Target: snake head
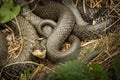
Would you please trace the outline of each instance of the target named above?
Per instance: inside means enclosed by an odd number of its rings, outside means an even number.
[[[112,17],[117,15],[115,11],[110,12],[111,10],[107,8],[101,8],[93,17],[93,21],[94,21],[98,22],[94,24],[97,24],[106,20],[108,20],[108,24],[113,23],[115,21],[115,17]]]

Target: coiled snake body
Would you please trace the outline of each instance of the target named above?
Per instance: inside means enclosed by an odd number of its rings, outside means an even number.
[[[60,51],[60,49],[63,44],[70,34],[73,28],[75,23],[75,19],[74,16],[73,16],[71,11],[59,4],[55,4],[57,5],[62,8],[60,9],[55,9],[58,10],[58,14],[56,18],[58,18],[58,21],[56,26],[57,26],[54,30],[50,35],[47,40],[47,45],[46,43],[47,51],[48,51],[47,58],[51,60],[53,62],[64,61],[70,59],[75,56],[78,56],[75,54],[79,53],[77,52],[79,49],[79,39],[75,36],[71,35],[68,40],[70,41],[73,47],[72,47],[67,51],[66,52]],[[44,8],[40,7],[43,8],[40,10],[44,10],[42,9],[46,10],[48,8],[46,7],[47,8],[43,7]]]
[[[47,41],[48,41],[46,46],[48,51],[48,59],[52,60],[53,62],[58,60],[62,60],[66,59],[64,58],[61,59],[63,53],[60,54],[60,52],[58,50],[59,46],[60,48],[61,46],[66,39],[66,35],[67,37],[70,32],[71,29],[73,31],[70,33],[76,36],[81,40],[88,40],[98,38],[99,38],[101,34],[102,35],[106,34],[106,31],[110,32],[109,31],[109,29],[103,30],[107,27],[114,22],[114,18],[108,18],[107,21],[101,22],[100,23],[95,25],[90,25],[86,23],[88,22],[84,23],[81,23],[79,19],[78,21],[82,24],[80,25],[78,25],[78,24],[73,27],[75,28],[71,27],[75,23],[71,23],[76,19],[72,19],[71,15],[69,15],[70,13],[70,11],[65,9],[65,7],[64,7],[60,4],[52,1],[44,0],[43,1],[43,3],[42,0],[41,0],[41,4],[38,4],[38,6],[33,12],[39,16],[44,19],[51,19],[55,21],[57,21],[57,28],[55,28],[55,30],[49,35],[51,36],[49,36]],[[83,16],[85,17],[88,16],[89,18],[89,20],[91,15],[97,13],[97,11],[100,9],[92,9],[87,7],[88,11],[87,14],[90,14],[90,16],[87,15]],[[78,8],[79,8],[80,12],[82,12],[81,4]],[[70,28],[65,28],[68,26],[66,25],[70,25],[68,27]],[[31,8],[34,4],[31,4],[33,5],[30,5]],[[60,14],[62,14],[62,19],[60,15]],[[75,16],[79,17],[78,15]],[[71,21],[68,23],[66,22]],[[74,12],[74,11],[75,10],[71,11]],[[101,20],[100,18],[99,20]],[[60,44],[58,43],[62,43]],[[58,54],[56,54],[57,52]],[[69,3],[68,4],[69,6]],[[64,17],[65,16],[67,17]],[[60,26],[62,27],[59,27]]]
[[[79,48],[79,39],[80,39],[82,40],[89,39],[97,38],[99,37],[98,34],[103,34],[102,30],[106,28],[102,25],[105,25],[105,23],[100,23],[102,24],[91,26],[93,25],[86,26],[82,26],[76,25],[75,24],[75,18],[71,11],[67,8],[60,4],[55,2],[55,3],[50,2],[53,4],[48,3],[50,4],[44,3],[48,5],[38,6],[40,7],[36,8],[41,13],[36,13],[41,17],[45,19],[51,19],[57,21],[56,27],[53,32],[52,32],[48,38],[47,43],[47,52],[48,50],[47,58],[53,62],[62,62],[66,60],[70,59],[74,56],[76,56],[79,54],[75,54],[73,53],[78,53]],[[6,63],[10,67],[6,67],[6,66],[0,71],[4,71],[2,72],[4,73],[0,74],[8,77],[9,80],[9,76],[10,78],[12,73],[15,76],[12,78],[17,78],[25,69],[30,68],[31,71],[39,64],[35,63],[18,63],[20,62],[27,61],[31,61],[38,62],[38,59],[32,56],[31,55],[30,53],[32,52],[33,48],[38,49],[40,48],[39,43],[37,40],[39,37],[35,34],[37,34],[35,30],[31,24],[22,17],[18,16],[17,19],[22,32],[23,40],[23,49],[21,53],[18,58],[17,58],[13,60],[7,61],[6,59]],[[72,46],[71,47],[68,51],[64,52],[63,52],[59,50],[60,48],[63,44],[68,37],[68,41],[71,42]],[[9,65],[9,64],[14,63],[14,65]],[[110,20],[110,22],[114,21],[115,20]],[[10,75],[6,73],[11,73]],[[79,37],[80,38],[78,39],[77,37]],[[111,24],[109,23],[108,23],[109,25]],[[75,27],[73,26],[75,25]],[[71,35],[72,34],[74,35]]]
[[[17,22],[18,22],[21,33],[21,37],[23,38],[23,44],[21,52],[17,58],[10,60],[5,59],[4,62],[0,63],[5,65],[1,66],[3,67],[1,71],[1,76],[3,76],[8,79],[10,80],[11,78],[11,80],[19,78],[19,77],[21,74],[22,73],[27,69],[29,68],[30,70],[30,72],[36,67],[38,66],[37,62],[39,61],[36,57],[32,56],[32,50],[35,50],[33,49],[38,50],[40,48],[39,45],[38,37],[37,33],[32,25],[26,20],[23,17],[19,16],[17,18]],[[18,26],[16,22],[15,21],[11,21],[13,22],[10,22],[10,24],[7,24],[13,27],[14,28],[16,28]],[[3,55],[4,55],[4,53],[0,54]],[[7,58],[7,55],[4,57]],[[1,61],[3,61],[2,59]],[[7,64],[4,64],[5,63]]]

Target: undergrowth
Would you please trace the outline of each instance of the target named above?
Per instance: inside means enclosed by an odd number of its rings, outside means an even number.
[[[112,71],[116,73],[114,74],[113,74],[115,78],[113,79],[111,77],[107,71],[103,69],[97,64],[95,64],[91,66],[87,66],[87,65],[80,62],[81,61],[75,61],[77,60],[73,61],[69,61],[64,64],[59,65],[56,70],[56,73],[48,79],[50,80],[120,80],[120,66],[119,61],[120,63],[120,57],[116,57],[113,62],[113,66],[111,68],[114,70]]]
[[[54,74],[50,77],[49,76],[48,80],[120,80],[120,75],[119,77],[120,73],[120,63],[119,65],[120,60],[120,56],[116,56],[118,57],[115,57],[112,65],[110,68],[112,73],[110,73],[104,69],[103,70],[99,64],[94,64],[91,66],[86,65],[88,64],[81,63],[81,62],[77,60],[71,61],[66,62],[63,64],[58,65],[56,69]],[[27,70],[23,71],[25,72],[21,74],[20,79],[21,80],[29,80],[30,76],[30,73],[28,68]]]

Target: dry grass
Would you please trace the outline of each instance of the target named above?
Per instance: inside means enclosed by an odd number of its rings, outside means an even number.
[[[119,28],[120,24],[120,1],[118,0],[86,0],[87,5],[93,8],[96,7],[107,7],[111,9],[111,11],[115,11],[118,15],[119,16],[115,16],[119,19],[118,20],[116,25],[114,25],[116,28],[116,30],[112,33],[108,34],[110,35],[102,36],[101,39],[96,40],[98,41],[93,41],[93,42],[85,46],[81,49],[80,58],[79,58],[82,62],[87,63],[90,65],[96,63],[100,64],[103,68],[107,68],[111,65],[111,61],[112,62],[114,57],[120,55],[120,26]],[[111,25],[112,28],[113,25],[112,25]]]

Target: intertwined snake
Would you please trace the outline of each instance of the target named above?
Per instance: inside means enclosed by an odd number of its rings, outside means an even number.
[[[69,5],[68,8],[61,4],[60,3],[49,0],[43,0],[43,4],[41,0],[42,5],[38,4],[37,11],[39,11],[38,15],[41,17],[40,19],[38,17],[38,21],[39,20],[37,24],[32,24],[36,26],[36,28],[39,28],[38,24],[40,24],[39,21],[44,21],[43,19],[50,19],[54,20],[58,23],[55,24],[56,27],[55,28],[48,38],[47,41],[46,45],[47,49],[47,59],[48,59],[53,62],[63,62],[72,58],[73,60],[74,58],[74,56],[78,56],[79,44],[80,43],[79,39],[81,40],[98,38],[100,36],[97,34],[103,34],[107,31],[103,31],[105,28],[105,26],[106,22],[94,25],[89,25],[85,24],[81,25],[75,24],[75,20],[76,21],[74,16],[75,16],[69,8]],[[6,64],[5,64],[1,67],[5,67],[2,70],[2,75],[8,78],[8,79],[13,77],[10,76],[15,76],[12,78],[19,78],[19,76],[25,69],[30,68],[31,71],[36,67],[38,66],[37,61],[38,63],[38,58],[34,57],[31,53],[33,49],[40,49],[39,42],[37,39],[39,38],[34,28],[25,18],[27,19],[29,18],[25,15],[23,16],[26,18],[19,16],[17,18],[21,31],[23,39],[24,45],[23,44],[23,49],[19,57],[13,60],[7,61],[8,60],[4,61]],[[61,51],[60,49],[63,44],[67,39],[71,44],[71,48],[65,52]],[[109,26],[114,20],[115,19],[108,18],[108,21],[107,26]],[[14,21],[9,24],[10,25],[16,25]],[[29,63],[27,61],[34,61]],[[25,63],[21,63],[24,62],[25,60]],[[3,63],[3,62],[1,63],[2,65]],[[8,67],[5,66],[8,65]],[[93,12],[95,13],[94,10]],[[35,62],[37,63],[32,63]],[[30,16],[29,17],[30,19]],[[109,29],[108,30],[109,32]],[[14,75],[11,75],[12,74]]]
[[[100,35],[105,35],[107,30],[107,33],[112,28],[106,29],[110,24],[114,22],[114,18],[108,18],[108,19],[103,21],[98,24],[94,25],[92,25],[83,20],[82,16],[77,12],[73,2],[71,1],[73,0],[63,0],[63,3],[68,6],[67,10],[62,4],[52,1],[45,0],[41,1],[41,3],[42,4],[38,3],[37,7],[33,12],[39,16],[44,19],[51,19],[57,22],[56,25],[55,29],[53,31],[49,36],[47,40],[47,45],[46,43],[47,51],[47,58],[51,61],[53,62],[64,61],[64,59],[70,58],[72,56],[76,54],[74,53],[78,53],[73,51],[77,51],[75,48],[76,47],[72,44],[71,48],[67,51],[65,52],[60,51],[60,47],[62,46],[65,41],[71,34],[77,37],[81,40],[87,40],[94,39],[100,37]],[[88,10],[88,14],[92,14],[91,15],[96,13],[100,10],[98,9],[92,9],[87,7],[89,11]],[[76,19],[76,25],[73,18],[72,16],[74,15]],[[82,5],[81,7],[80,3],[78,8],[81,10],[82,8],[81,9]],[[38,32],[40,27],[40,32],[42,23],[39,27],[38,30]],[[108,9],[106,9],[102,8],[104,9],[99,9],[104,11]],[[73,36],[72,40],[76,39]],[[46,24],[50,24],[49,22],[46,22]],[[29,6],[32,7],[33,5],[33,4]],[[71,14],[72,12],[74,14],[72,15]],[[79,42],[76,42],[77,45]],[[70,49],[73,48],[74,46],[74,50],[72,49]],[[54,25],[56,24],[50,23]],[[74,27],[73,29],[73,25],[75,25]],[[79,47],[77,46],[78,48],[79,50]],[[45,26],[45,23],[43,23],[44,24]],[[101,20],[100,18],[99,20]],[[105,28],[106,30],[104,30]],[[79,14],[76,14],[77,13]]]

